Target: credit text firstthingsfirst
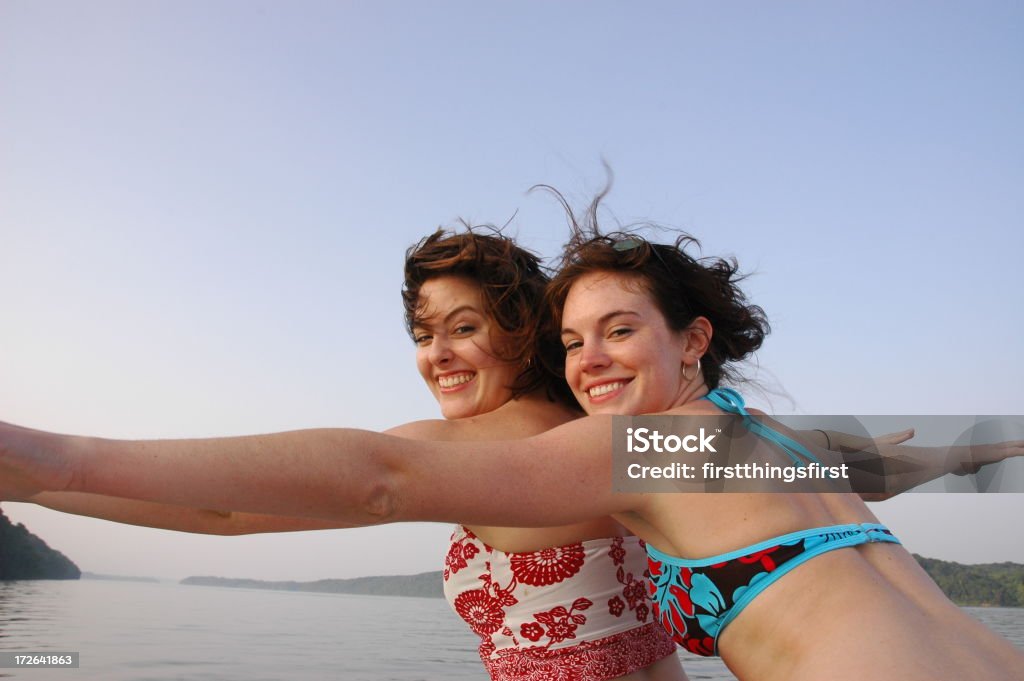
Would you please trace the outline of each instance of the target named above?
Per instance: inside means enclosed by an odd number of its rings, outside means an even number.
[[[781,466],[769,464],[749,463],[721,466],[708,461],[699,466],[676,462],[666,466],[645,466],[634,462],[627,467],[627,476],[632,479],[672,479],[695,480],[716,480],[720,479],[749,480],[761,479],[770,480],[779,480],[789,483],[799,480],[830,480],[849,479],[848,465],[824,466],[813,462],[806,466]]]
[[[789,483],[798,480],[828,480],[849,479],[848,466],[844,464],[837,466],[825,466],[815,463],[805,466],[784,466],[756,463],[720,465],[707,461],[700,465],[676,462],[660,466],[649,466],[633,463],[627,467],[627,476],[633,479],[746,480],[758,479],[779,480]],[[717,434],[721,433],[720,428],[714,433],[708,433],[702,426],[697,433],[682,436],[674,434],[664,435],[655,429],[626,428],[626,448],[628,453],[676,453],[680,451],[690,453],[717,453],[714,443]]]

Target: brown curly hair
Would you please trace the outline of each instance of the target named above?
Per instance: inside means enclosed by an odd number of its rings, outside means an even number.
[[[411,336],[418,317],[420,289],[427,280],[443,276],[463,276],[480,287],[485,312],[502,332],[501,342],[493,345],[498,358],[522,367],[510,387],[514,399],[543,388],[550,399],[559,401],[575,409],[580,408],[562,378],[539,359],[539,328],[549,326],[542,318],[548,308],[544,304],[546,288],[550,278],[537,255],[519,246],[498,228],[490,225],[475,226],[463,223],[465,230],[457,233],[439,229],[408,249],[406,253],[402,294],[406,327]]]
[[[742,380],[732,365],[744,359],[759,348],[770,331],[770,326],[762,308],[749,302],[738,284],[743,279],[735,259],[711,258],[694,258],[686,252],[687,248],[701,246],[695,238],[683,233],[671,244],[652,243],[634,230],[625,230],[602,234],[597,224],[597,208],[608,191],[607,187],[598,194],[589,205],[581,224],[562,195],[552,188],[544,185],[539,187],[553,194],[566,211],[572,234],[563,251],[559,270],[549,285],[547,295],[549,322],[542,333],[550,339],[560,332],[562,310],[571,286],[579,277],[592,272],[610,272],[623,274],[633,279],[651,298],[673,331],[685,330],[698,315],[708,318],[714,332],[701,364],[705,382],[711,390],[718,387],[724,379],[734,383]],[[550,370],[564,365],[565,353],[559,343],[559,354],[545,353],[543,360]],[[550,340],[544,347],[552,348]]]

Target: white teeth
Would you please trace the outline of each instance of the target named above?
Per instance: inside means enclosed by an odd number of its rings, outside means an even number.
[[[622,382],[613,382],[596,386],[588,390],[588,394],[592,399],[609,393],[621,388],[625,384]]]
[[[462,373],[454,375],[438,377],[438,383],[441,388],[450,388],[468,382],[474,378],[475,374],[469,373]]]

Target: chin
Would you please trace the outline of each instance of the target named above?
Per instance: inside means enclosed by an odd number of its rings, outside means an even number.
[[[453,419],[464,418],[467,414],[467,409],[453,405],[452,406],[442,407],[441,411],[444,418],[449,420]]]

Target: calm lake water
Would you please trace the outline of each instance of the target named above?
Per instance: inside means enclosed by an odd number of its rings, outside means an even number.
[[[284,592],[146,583],[83,580],[64,582],[44,581],[0,582],[0,650],[27,652],[80,652],[80,669],[0,669],[0,678],[107,681],[170,681],[175,680],[260,681],[341,679],[395,681],[487,679],[475,651],[477,640],[441,599],[429,599]],[[1024,649],[1024,609],[968,609],[968,611]],[[685,656],[683,662],[691,679],[721,681],[734,678],[718,660]]]

